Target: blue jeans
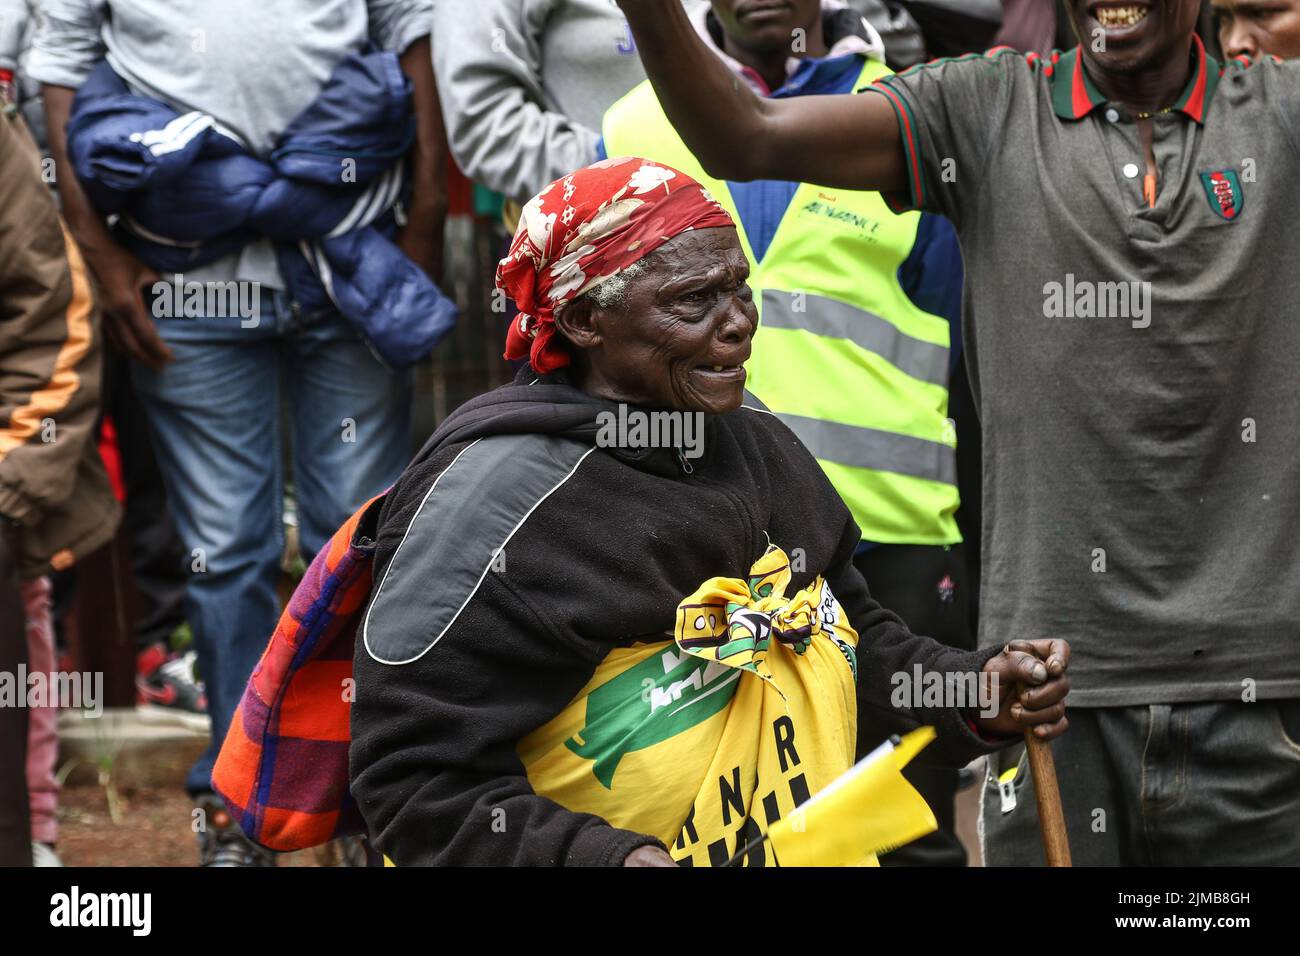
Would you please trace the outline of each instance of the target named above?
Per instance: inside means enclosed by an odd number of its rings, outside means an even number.
[[[393,483],[410,457],[412,374],[386,371],[341,315],[331,310],[308,316],[299,314],[282,292],[261,290],[257,323],[239,318],[158,317],[159,331],[175,358],[158,372],[135,363],[131,372],[149,423],[168,498],[190,564],[186,602],[212,722],[212,742],[187,776],[186,789],[193,794],[209,791],[213,764],[248,679],[276,625],[280,610],[277,592],[282,551],[282,430],[289,432],[301,551],[308,562],[358,506]],[[281,388],[288,411],[286,429],[281,429]]]

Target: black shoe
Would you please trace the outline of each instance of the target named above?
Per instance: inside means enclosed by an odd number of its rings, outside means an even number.
[[[383,866],[382,857],[371,850],[365,836],[349,836],[336,839],[315,848],[313,852],[316,864],[322,867],[365,867],[375,865]],[[377,857],[378,863],[372,862]]]
[[[276,856],[273,852],[258,846],[248,839],[232,818],[220,798],[213,794],[207,794],[196,798],[196,805],[203,813],[204,828],[197,833],[201,867],[273,867],[277,865]]]

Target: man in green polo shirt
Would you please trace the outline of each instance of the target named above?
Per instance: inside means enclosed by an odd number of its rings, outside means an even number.
[[[1048,635],[1072,641],[1072,730],[1057,742],[1057,764],[1075,861],[1084,864],[1300,864],[1300,546],[1300,406],[1294,399],[1300,355],[1300,323],[1289,310],[1300,294],[1290,223],[1300,199],[1300,64],[1271,62],[1221,67],[1194,36],[1198,0],[1066,0],[1080,46],[1046,58],[1005,51],[930,64],[881,80],[861,96],[760,100],[716,63],[674,5],[657,0],[620,0],[664,110],[704,168],[719,179],[787,179],[887,193],[896,206],[945,214],[957,226],[968,270],[964,323],[971,374],[984,428],[984,510],[981,644]],[[992,768],[983,812],[987,859],[993,864],[1040,862],[1032,786],[1013,758]]]

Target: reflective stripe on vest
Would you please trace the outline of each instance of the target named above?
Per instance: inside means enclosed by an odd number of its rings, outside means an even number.
[[[920,214],[893,215],[877,193],[799,185],[761,262],[757,262],[728,184],[708,176],[674,131],[647,82],[610,107],[603,124],[608,156],[640,156],[673,166],[701,182],[735,219],[740,240],[752,268],[749,281],[762,319],[749,363],[747,387],[790,427],[817,459],[849,507],[867,540],[889,543],[944,544],[961,541],[953,516],[957,503],[954,430],[947,419],[948,321],[918,309],[898,284],[897,270],[914,246]],[[855,88],[889,72],[883,65],[867,60]]]
[[[817,335],[846,340],[881,357],[911,377],[945,387],[949,376],[949,351],[947,347],[908,336],[888,321],[870,312],[841,301],[808,293],[793,293],[767,288],[761,294],[763,328],[801,329]]]
[[[783,413],[775,413],[798,437],[816,458],[849,466],[886,471],[951,484],[956,482],[955,458],[949,446],[902,434]]]

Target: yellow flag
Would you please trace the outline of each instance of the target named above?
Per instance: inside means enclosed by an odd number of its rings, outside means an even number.
[[[899,772],[936,736],[933,728],[926,726],[909,733],[897,744],[887,741],[802,804],[799,808],[770,827],[768,836],[781,866],[849,866],[872,862],[872,855],[901,846],[937,829],[937,821],[926,801]]]

